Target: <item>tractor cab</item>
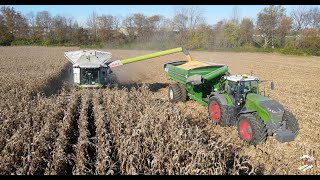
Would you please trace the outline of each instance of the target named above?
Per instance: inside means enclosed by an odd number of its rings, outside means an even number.
[[[258,94],[259,94],[259,78],[253,76],[243,75],[231,75],[225,77],[225,90],[229,96],[232,100],[234,105],[235,105],[235,110],[237,113],[241,111],[246,102],[246,97],[249,93]]]
[[[259,92],[259,80],[257,77],[244,75],[232,75],[226,77],[227,82],[225,87],[226,92],[231,95],[240,94],[253,93],[258,94]]]

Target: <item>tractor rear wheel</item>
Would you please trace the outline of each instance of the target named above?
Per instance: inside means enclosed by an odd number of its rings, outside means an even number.
[[[182,92],[180,86],[177,84],[172,84],[169,86],[168,93],[169,101],[173,103],[175,103],[182,100]]]
[[[267,135],[267,131],[266,126],[261,119],[254,114],[241,114],[238,119],[237,127],[240,138],[247,142],[248,144],[252,144],[255,145],[260,143],[265,142]]]
[[[299,125],[297,120],[294,116],[290,111],[285,110],[284,112],[283,119],[285,121],[286,121],[287,128],[292,131],[295,135],[295,137],[297,136],[299,128]]]
[[[213,124],[219,124],[221,126],[227,126],[229,125],[228,120],[228,115],[227,107],[222,105],[221,101],[217,98],[215,97],[211,97],[209,101],[208,110],[209,115],[210,119],[215,123]]]

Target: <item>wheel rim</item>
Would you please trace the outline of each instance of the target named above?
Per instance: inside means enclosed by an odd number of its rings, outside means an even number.
[[[173,97],[173,90],[171,88],[169,91],[169,97],[172,101]]]
[[[216,122],[218,122],[220,119],[221,114],[220,112],[220,108],[218,104],[214,101],[213,101],[210,108],[210,112],[212,119]]]
[[[247,140],[251,139],[252,135],[252,129],[250,124],[246,121],[241,121],[239,125],[239,130],[241,135],[243,139]]]

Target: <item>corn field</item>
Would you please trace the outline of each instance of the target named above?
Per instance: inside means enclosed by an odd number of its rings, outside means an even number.
[[[320,114],[315,110],[319,80],[311,76],[319,72],[320,59],[311,58],[304,60],[300,57],[291,57],[269,54],[195,52],[195,59],[227,64],[232,73],[240,73],[252,70],[255,75],[265,79],[270,78],[274,79],[277,89],[269,93],[271,97],[279,101],[296,115],[301,125],[300,133],[294,142],[282,144],[270,137],[265,144],[250,146],[241,141],[237,134],[236,127],[215,127],[208,117],[206,108],[192,101],[174,104],[169,102],[167,96],[167,87],[171,82],[165,78],[162,68],[165,62],[184,58],[183,55],[172,55],[127,65],[114,70],[117,81],[104,89],[86,89],[77,91],[68,85],[68,72],[71,66],[63,56],[63,52],[78,48],[20,47],[0,47],[0,54],[0,158],[0,174],[51,175],[137,175],[142,174],[149,175],[222,174],[233,175],[250,174],[304,174],[298,170],[299,158],[302,154],[309,153],[315,158],[320,157],[317,150],[320,145],[317,118]],[[115,59],[149,53],[145,51],[108,50],[113,53]],[[313,80],[296,81],[291,77],[302,76],[304,71]],[[316,165],[308,173],[320,173]],[[309,72],[303,69],[296,71],[295,67],[310,67]],[[310,104],[303,104],[312,97]],[[256,58],[267,59],[261,62]],[[301,100],[296,97],[304,95]],[[309,135],[311,129],[313,134]]]

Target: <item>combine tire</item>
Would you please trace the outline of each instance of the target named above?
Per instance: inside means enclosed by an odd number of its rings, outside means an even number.
[[[249,144],[255,145],[261,143],[265,142],[267,135],[267,131],[266,126],[261,119],[254,114],[243,114],[239,116],[237,125],[238,131],[240,138],[247,142]]]
[[[175,103],[179,101],[182,101],[183,97],[182,96],[182,92],[180,86],[177,84],[173,84],[169,86],[168,94],[169,100],[170,102]]]
[[[297,136],[299,129],[299,125],[297,120],[292,113],[286,110],[284,111],[283,120],[287,122],[286,124],[288,129],[292,131],[295,135],[295,137]]]
[[[213,124],[219,124],[221,126],[226,126],[231,125],[228,122],[228,112],[226,108],[226,106],[223,106],[219,99],[215,97],[211,97],[209,101],[208,111],[210,119],[215,123]]]

